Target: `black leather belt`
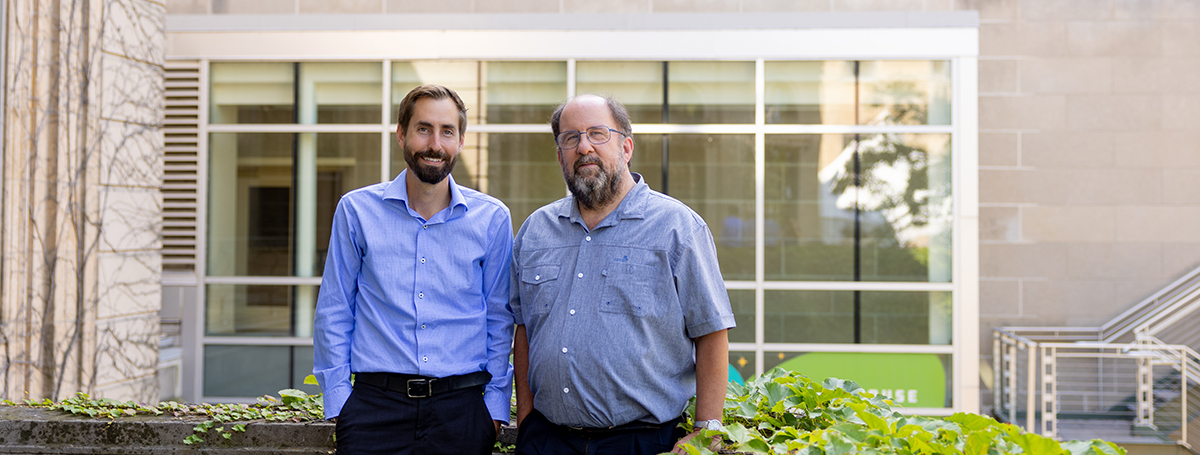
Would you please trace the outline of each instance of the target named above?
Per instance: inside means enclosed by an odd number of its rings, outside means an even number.
[[[680,417],[661,424],[655,423],[636,421],[621,425],[610,427],[593,428],[587,427],[576,427],[556,425],[562,430],[580,437],[588,438],[603,437],[628,432],[658,429],[667,426],[674,427],[684,420]]]
[[[372,385],[389,391],[393,391],[405,394],[411,398],[422,398],[466,388],[484,385],[488,383],[492,376],[488,371],[480,371],[469,374],[437,378],[414,375],[391,373],[355,373],[355,383]]]

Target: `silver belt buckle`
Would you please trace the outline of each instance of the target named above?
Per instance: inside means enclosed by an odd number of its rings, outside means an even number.
[[[432,380],[420,379],[409,379],[407,382],[407,396],[410,398],[423,398],[431,396],[431,386]]]

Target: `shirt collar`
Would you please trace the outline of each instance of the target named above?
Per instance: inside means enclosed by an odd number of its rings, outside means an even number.
[[[383,198],[386,200],[398,200],[403,202],[406,207],[409,207],[408,200],[406,178],[409,169],[405,169],[392,181],[388,185],[385,189]],[[451,175],[447,175],[451,196],[449,207],[456,212],[460,206],[463,213],[469,209],[467,202],[460,189]]]
[[[636,184],[625,196],[616,209],[597,225],[597,228],[608,225],[615,224],[615,220],[634,219],[644,219],[646,203],[645,193],[650,190],[644,179],[639,173],[630,172]],[[573,222],[583,223],[582,216],[574,196],[570,196],[559,208],[558,216],[562,218],[568,218]]]

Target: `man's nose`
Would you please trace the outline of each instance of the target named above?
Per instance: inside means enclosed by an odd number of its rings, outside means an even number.
[[[583,134],[580,138],[579,144],[576,149],[576,154],[584,155],[596,152],[595,147],[587,136]]]

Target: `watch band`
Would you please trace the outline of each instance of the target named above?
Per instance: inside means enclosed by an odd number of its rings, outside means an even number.
[[[719,430],[721,427],[721,421],[717,419],[713,419],[711,420],[699,420],[694,422],[693,429]]]

